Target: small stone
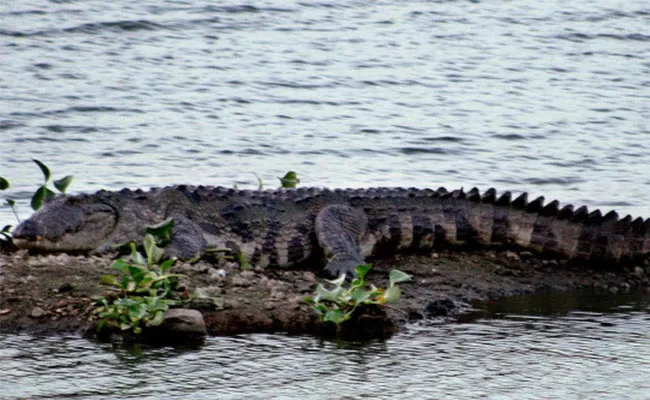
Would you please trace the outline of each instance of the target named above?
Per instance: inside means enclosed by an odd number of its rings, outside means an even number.
[[[431,258],[436,259],[438,259],[440,257],[439,253],[432,253]]]
[[[204,337],[207,333],[205,322],[202,313],[197,310],[180,308],[169,309],[165,314],[163,322],[160,326],[165,332],[174,336],[185,337]]]
[[[39,318],[43,317],[46,313],[46,311],[42,309],[43,308],[37,306],[32,309],[30,313],[30,316],[34,318]]]
[[[214,271],[214,275],[215,275],[219,278],[224,278],[228,276],[228,272],[225,269],[221,268]]]
[[[272,291],[269,296],[270,299],[277,300],[281,300],[285,298],[286,296],[287,295],[283,292],[279,291]]]
[[[225,267],[229,269],[232,269],[237,270],[241,269],[240,263],[231,261],[232,262],[229,262],[225,263]]]
[[[310,271],[305,271],[303,274],[303,279],[308,282],[312,282],[312,283],[316,281],[316,277],[314,273]]]
[[[505,256],[506,254],[506,258],[516,261],[521,261],[521,257],[516,253],[512,251],[506,251]]]
[[[247,287],[251,285],[251,281],[242,277],[238,276],[236,276],[232,278],[232,285],[234,286],[243,287]]]
[[[640,266],[636,266],[634,269],[634,275],[638,277],[639,278],[643,278],[645,275],[645,270],[641,267]]]
[[[249,270],[245,270],[240,273],[240,276],[245,279],[250,279],[254,278],[255,274],[253,271]]]
[[[206,296],[210,297],[214,297],[219,296],[223,294],[223,290],[221,287],[215,286],[207,286],[200,289],[205,293]]]
[[[224,309],[237,309],[241,307],[241,305],[238,300],[234,299],[228,299],[224,301]]]
[[[58,293],[63,293],[72,291],[74,288],[72,284],[68,282],[65,283],[64,283],[57,289],[58,291]]]
[[[70,262],[70,257],[69,255],[65,253],[62,253],[54,257],[54,260],[58,263],[62,264],[66,264]]]

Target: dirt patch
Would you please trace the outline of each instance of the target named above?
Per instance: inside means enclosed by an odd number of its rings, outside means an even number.
[[[567,291],[582,287],[613,294],[649,287],[648,273],[650,269],[649,264],[618,267],[616,271],[568,265],[565,261],[538,259],[528,252],[495,251],[457,252],[445,251],[428,255],[406,256],[377,261],[367,278],[378,286],[385,287],[389,270],[396,267],[414,276],[412,282],[401,284],[403,296],[399,303],[385,311],[369,310],[349,330],[375,336],[387,336],[409,321],[437,317],[455,317],[469,310],[473,302],[524,294]],[[318,280],[316,271],[304,270],[263,269],[241,270],[235,266],[220,266],[201,261],[195,264],[178,263],[171,271],[186,275],[183,284],[190,290],[200,288],[218,301],[194,301],[191,306],[203,312],[209,334],[222,335],[256,332],[278,332],[320,334],[331,333],[331,329],[319,323],[303,297],[312,293]],[[92,315],[91,296],[105,293],[106,288],[99,284],[102,275],[110,272],[109,267],[113,260],[109,257],[57,255],[31,255],[24,251],[9,252],[0,253],[0,332],[19,332],[46,333],[79,332],[92,336],[96,322]]]

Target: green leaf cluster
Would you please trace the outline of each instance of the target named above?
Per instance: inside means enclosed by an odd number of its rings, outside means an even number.
[[[301,182],[300,181],[297,176],[297,173],[294,171],[290,171],[286,173],[284,177],[278,177],[281,183],[281,187],[284,188],[296,188],[297,184]]]
[[[51,177],[50,169],[42,162],[36,159],[33,159],[43,174],[44,178],[44,182],[34,193],[31,200],[31,206],[34,211],[40,209],[46,200],[56,197],[56,193],[48,187]],[[57,180],[53,181],[53,186],[64,196],[73,179],[73,175],[69,175]],[[11,236],[10,232],[12,227],[11,225],[6,225],[1,229],[0,234],[4,239],[0,239],[2,240],[11,242]],[[15,201],[11,199],[5,199],[5,205],[10,207],[17,221],[20,222],[20,219],[16,211],[15,205]],[[0,191],[4,191],[10,188],[10,181],[3,177],[0,177]]]
[[[169,259],[162,261],[163,255],[163,249],[156,244],[156,237],[149,233],[144,237],[143,246],[145,251],[144,255],[138,252],[135,242],[128,243],[131,249],[131,258],[130,262],[121,259],[114,262],[110,267],[119,272],[119,276],[113,275],[104,275],[101,282],[116,289],[112,296],[100,296],[94,298],[96,307],[95,312],[101,319],[97,326],[98,332],[109,326],[123,331],[130,330],[139,335],[143,327],[157,326],[162,323],[165,312],[172,306],[183,300],[177,295],[178,279],[183,275],[167,273],[173,265],[176,259]]]
[[[366,304],[382,305],[397,302],[401,295],[401,291],[397,284],[410,280],[411,276],[401,271],[394,269],[390,271],[388,288],[378,288],[365,281],[365,276],[372,267],[370,264],[356,266],[356,278],[346,285],[346,276],[342,275],[337,279],[328,281],[329,290],[322,284],[318,284],[313,297],[305,297],[305,301],[309,304],[323,322],[333,322],[339,329],[342,323],[350,319],[359,305]]]
[[[0,232],[0,236],[3,236],[0,240],[12,243],[12,239],[11,234],[12,225],[5,225]],[[4,191],[10,188],[10,182],[6,179],[0,176],[0,191]],[[10,199],[5,199],[5,205],[9,206],[16,217],[18,221],[20,221],[16,212],[15,207],[15,201]]]
[[[46,200],[56,197],[56,193],[49,188],[48,185],[51,178],[51,173],[48,167],[43,163],[37,159],[33,159],[42,172],[44,177],[44,184],[38,188],[32,197],[31,202],[31,206],[34,211],[40,209]],[[54,186],[61,194],[65,194],[67,189],[74,177],[73,175],[69,175],[57,180],[53,181]]]

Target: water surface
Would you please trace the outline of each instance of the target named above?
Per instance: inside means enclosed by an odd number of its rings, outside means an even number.
[[[335,343],[311,337],[262,334],[209,338],[203,347],[195,349],[132,347],[93,342],[73,337],[33,337],[26,335],[0,335],[0,362],[4,365],[0,377],[0,391],[4,398],[153,398],[236,399],[413,398],[486,399],[593,398],[646,399],[650,394],[647,371],[650,366],[649,300],[648,296],[606,297],[585,294],[537,297],[495,302],[488,306],[491,318],[464,323],[432,322],[411,326],[404,332],[384,342],[356,343]]]

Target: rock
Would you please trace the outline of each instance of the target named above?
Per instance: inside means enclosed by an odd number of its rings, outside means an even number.
[[[521,261],[521,257],[516,253],[512,251],[506,251],[505,256],[506,254],[506,258],[507,258],[514,261]]]
[[[426,316],[430,317],[449,316],[452,312],[458,308],[454,301],[450,299],[439,299],[428,302],[425,308],[424,312]]]
[[[249,280],[253,278],[254,278],[255,274],[252,270],[245,270],[240,273],[241,278],[243,278]]]
[[[305,271],[303,274],[303,279],[308,282],[313,283],[317,282],[316,281],[316,275],[311,271]]]
[[[639,278],[643,278],[645,275],[645,270],[641,267],[640,266],[636,266],[634,269],[634,275],[638,277]]]
[[[205,322],[202,313],[197,310],[180,308],[169,309],[165,314],[164,319],[161,325],[154,330],[158,331],[162,331],[165,335],[180,339],[193,339],[203,337],[207,334]]]
[[[214,271],[210,274],[210,278],[212,279],[219,280],[226,278],[228,276],[228,272],[225,269],[221,268]]]
[[[46,315],[46,311],[40,307],[37,306],[33,308],[30,313],[30,316],[34,318],[40,318]]]
[[[223,290],[221,287],[217,286],[206,286],[208,287],[203,287],[198,289],[202,290],[206,297],[214,297],[219,296],[223,294]]]
[[[64,253],[62,253],[53,257],[54,261],[60,264],[67,264],[69,263],[71,258],[68,254]]]
[[[277,290],[273,291],[270,292],[269,298],[273,300],[281,300],[285,298],[286,296],[285,292]]]
[[[71,292],[74,288],[72,284],[68,282],[65,283],[64,283],[57,289],[58,293]]]
[[[241,307],[241,306],[240,302],[236,299],[225,299],[224,302],[224,309],[237,309]]]
[[[247,287],[251,285],[251,280],[240,276],[236,276],[232,278],[232,285],[234,286],[243,287]]]

